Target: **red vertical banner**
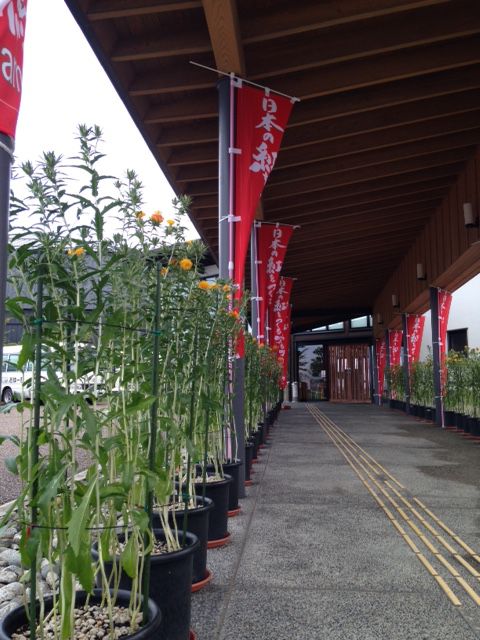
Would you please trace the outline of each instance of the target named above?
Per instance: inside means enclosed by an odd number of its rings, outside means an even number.
[[[282,367],[281,388],[285,388],[287,384],[288,350],[289,350],[291,312],[290,297],[294,279],[281,276],[280,277],[273,306],[273,315],[271,323],[272,326],[270,334],[270,346],[277,351],[279,361]]]
[[[234,211],[229,212],[233,216],[234,232],[234,263],[234,282],[237,286],[236,297],[240,298],[242,294],[245,264],[251,229],[260,197],[277,158],[282,139],[292,108],[292,100],[269,92],[249,86],[238,81],[232,80],[238,87],[236,91],[236,105],[235,148],[229,150],[235,156],[234,187],[235,198]]]
[[[384,379],[386,363],[386,338],[382,337],[381,339],[376,339],[376,349],[377,371],[377,389],[379,400],[382,398],[384,389]]]
[[[408,365],[410,370],[411,365],[419,361],[425,322],[425,317],[422,315],[413,315],[407,314],[407,334],[406,339],[407,343]]]
[[[438,317],[439,337],[440,357],[441,379],[442,391],[446,383],[446,367],[445,362],[446,358],[447,334],[448,321],[452,298],[452,294],[449,292],[438,288]]]
[[[266,224],[259,223],[256,231],[257,249],[258,299],[258,316],[259,342],[266,342],[266,317],[267,309],[273,307],[275,293],[278,286],[281,271],[290,238],[293,232],[292,225]]]
[[[0,0],[0,127],[0,132],[14,138],[20,105],[22,86],[23,60],[23,47],[25,31],[27,0]]]
[[[390,330],[389,333],[390,359],[390,365],[391,367],[400,365],[401,355],[401,351],[403,332],[400,330]]]

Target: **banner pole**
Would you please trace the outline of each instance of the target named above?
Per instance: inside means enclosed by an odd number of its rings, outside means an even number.
[[[440,340],[439,313],[438,291],[437,287],[430,287],[431,331],[432,329],[432,345],[433,367],[435,410],[435,423],[444,429],[443,403],[441,377],[441,373]]]
[[[252,333],[255,338],[258,339],[259,333],[259,307],[258,294],[259,296],[258,287],[258,277],[257,273],[258,269],[257,259],[258,261],[257,250],[257,228],[254,223],[251,230],[250,246],[251,266],[251,317]]]
[[[386,360],[387,382],[388,380],[387,389],[387,395],[389,399],[389,407],[391,398],[392,400],[390,383],[391,377],[390,378],[391,369],[391,364],[390,341],[390,330],[386,329],[385,333],[386,353]]]
[[[3,346],[5,338],[5,328],[6,320],[5,305],[8,263],[8,243],[9,221],[9,206],[10,184],[11,165],[13,156],[13,142],[10,137],[0,132],[0,393],[2,386],[2,369],[1,364],[3,361]]]
[[[225,77],[218,82],[219,102],[219,181],[218,185],[219,193],[219,273],[220,279],[229,280],[232,270],[231,259],[230,225],[233,213],[230,209],[231,197],[230,190],[233,183],[233,176],[230,175],[231,119],[230,82],[230,77]],[[235,435],[233,445],[232,458],[240,461],[239,474],[239,497],[245,497],[245,470],[244,466],[245,452],[244,413],[244,358],[234,358],[232,366],[233,370],[233,416]],[[226,388],[225,393],[229,392]]]
[[[406,404],[405,408],[406,414],[410,413],[410,374],[409,351],[408,317],[408,313],[403,313],[402,316],[403,340],[403,368],[404,388],[405,400]]]

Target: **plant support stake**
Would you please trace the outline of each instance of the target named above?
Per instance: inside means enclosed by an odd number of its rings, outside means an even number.
[[[39,450],[38,442],[40,427],[41,381],[42,359],[43,304],[43,276],[40,271],[37,288],[37,299],[35,325],[35,360],[34,383],[34,412],[30,456],[30,471],[32,475],[31,492],[31,534],[35,535],[35,528],[37,521],[38,472]],[[29,613],[30,636],[31,640],[36,640],[36,610],[37,588],[37,554],[33,552],[30,568],[30,590]],[[40,270],[42,270],[42,261],[40,257]]]
[[[155,305],[153,340],[152,385],[152,395],[155,399],[151,407],[150,414],[149,455],[149,468],[153,473],[155,466],[156,441],[157,429],[158,401],[159,379],[158,371],[159,349],[159,334],[161,306],[161,273],[162,265],[160,261],[156,262],[156,282]],[[148,604],[151,567],[151,550],[145,556],[145,564],[142,578],[143,618],[143,625],[148,624],[149,612]],[[153,534],[153,508],[154,492],[148,483],[145,508],[149,521],[149,531],[144,534],[144,547],[151,546],[151,542]]]

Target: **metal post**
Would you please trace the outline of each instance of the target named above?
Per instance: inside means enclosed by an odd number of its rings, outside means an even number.
[[[251,264],[251,319],[252,333],[255,338],[258,338],[259,334],[259,303],[258,296],[259,294],[257,284],[257,240],[256,242],[257,230],[255,223],[251,230],[250,248]]]
[[[219,274],[220,278],[225,280],[229,278],[229,227],[228,216],[234,213],[229,210],[230,194],[230,98],[230,78],[226,77],[218,82],[219,101],[219,181],[218,185],[219,195]],[[245,457],[244,410],[244,380],[245,374],[243,358],[235,358],[233,365],[233,410],[234,426],[236,437],[234,441],[236,445],[232,453],[233,457],[242,463],[239,468],[239,497],[245,497],[245,474],[244,461]]]
[[[441,374],[440,341],[439,331],[438,304],[438,289],[435,287],[430,287],[430,300],[431,318],[432,340],[433,370],[435,407],[436,412],[435,419],[436,424],[444,428],[443,399],[442,395]]]
[[[370,386],[372,401],[373,405],[378,403],[378,381],[376,361],[376,351],[374,343],[369,346],[370,365],[369,369],[370,371],[371,382]]]
[[[9,221],[9,203],[10,181],[11,165],[13,153],[13,142],[10,137],[0,132],[0,393],[2,386],[2,369],[1,364],[3,360],[3,347],[5,336],[5,327],[6,319],[5,308],[6,288],[8,264],[8,243]]]
[[[410,413],[410,373],[408,351],[408,314],[404,313],[402,316],[403,340],[402,344],[403,348],[403,368],[404,390],[405,400],[406,404],[405,409],[406,413]]]
[[[386,362],[387,380],[390,381],[390,331],[388,328],[385,332],[386,350]],[[390,384],[388,384],[387,393],[389,400],[391,399],[391,393]]]

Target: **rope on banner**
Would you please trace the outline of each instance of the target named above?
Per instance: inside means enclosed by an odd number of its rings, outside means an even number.
[[[264,90],[267,96],[272,92],[276,94],[284,97],[289,99],[292,103],[301,102],[299,98],[281,92],[240,77],[232,72],[228,73],[212,67],[190,60],[189,63],[200,68],[225,76],[229,76],[236,84],[236,86],[241,87],[243,82],[245,83],[258,88]]]
[[[286,227],[290,227],[294,229],[298,229],[301,228],[301,225],[296,225],[280,222],[276,222],[262,221],[256,220],[254,224],[258,228],[259,228],[263,225],[274,225],[278,227],[281,226]]]

